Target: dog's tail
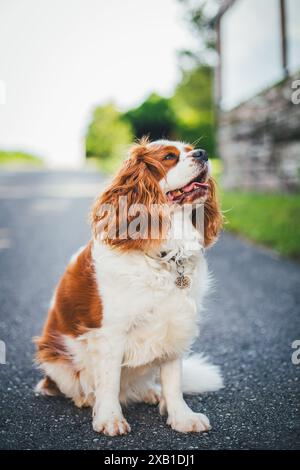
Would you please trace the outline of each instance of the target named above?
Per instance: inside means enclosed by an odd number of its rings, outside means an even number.
[[[199,354],[193,354],[183,359],[183,370],[182,374],[183,392],[189,395],[215,391],[220,389],[224,386],[222,376],[219,367],[209,363],[206,358]]]

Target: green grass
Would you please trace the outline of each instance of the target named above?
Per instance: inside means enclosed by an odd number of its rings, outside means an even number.
[[[285,193],[262,193],[238,191],[230,191],[220,188],[220,194],[222,206],[226,219],[225,230],[231,231],[257,243],[277,251],[279,254],[300,260],[300,193],[293,194]],[[220,185],[222,170],[222,161],[216,159],[212,161],[212,174]]]
[[[42,160],[39,158],[35,156],[23,152],[5,151],[1,151],[0,149],[0,167],[3,166],[42,166],[43,164]]]
[[[228,230],[241,235],[257,243],[273,249],[279,253],[296,259],[300,259],[300,194],[270,194],[233,191],[227,191],[221,190],[222,208],[228,223],[224,226]]]

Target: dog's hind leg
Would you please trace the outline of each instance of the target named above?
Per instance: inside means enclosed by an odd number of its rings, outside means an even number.
[[[61,393],[55,382],[50,378],[50,377],[46,376],[45,377],[41,379],[38,383],[35,388],[35,392],[38,394],[48,396],[53,396],[60,395]]]
[[[38,383],[35,389],[36,393],[43,395],[52,396],[62,394],[72,399],[76,406],[81,407],[88,406],[92,406],[92,405],[83,392],[80,381],[80,374],[75,371],[70,364],[57,361],[47,362],[41,364],[41,368],[45,371],[46,376]]]

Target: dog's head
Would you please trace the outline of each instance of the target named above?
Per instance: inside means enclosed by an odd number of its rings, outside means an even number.
[[[166,209],[170,206],[183,206],[187,204],[204,204],[204,238],[205,246],[211,245],[215,240],[222,225],[222,216],[217,197],[215,184],[210,175],[208,156],[205,150],[195,149],[190,145],[180,142],[161,140],[151,142],[147,139],[143,139],[131,148],[130,155],[108,189],[96,200],[92,212],[92,225],[95,236],[101,235],[102,240],[111,245],[124,250],[139,249],[145,250],[159,244],[165,238],[169,225],[170,211]],[[135,228],[139,225],[138,236],[136,231],[128,230],[133,224]],[[153,234],[153,219],[156,224],[156,230]],[[110,218],[106,216],[110,210]]]

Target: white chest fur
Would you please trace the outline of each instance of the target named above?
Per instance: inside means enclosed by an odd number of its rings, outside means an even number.
[[[93,255],[99,292],[103,303],[103,315],[102,332],[122,334],[125,339],[124,365],[135,367],[168,357],[174,357],[188,350],[194,338],[197,334],[197,313],[208,284],[207,265],[198,243],[198,234],[191,229],[189,236],[184,239],[176,240],[171,237],[161,249],[167,253],[167,258],[177,255],[183,259],[185,272],[191,279],[192,283],[190,288],[180,289],[174,284],[177,276],[175,261],[162,262],[156,255],[150,256],[144,253],[134,252],[122,254],[98,242],[94,242]]]

